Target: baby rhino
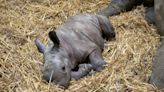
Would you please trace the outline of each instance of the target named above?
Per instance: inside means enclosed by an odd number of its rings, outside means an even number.
[[[39,39],[37,38],[36,37],[35,43],[39,51],[39,52],[43,53],[45,64],[44,62],[43,71],[43,77],[46,81],[55,83],[57,85],[62,88],[67,88],[71,79],[78,79],[87,75],[92,69],[96,71],[100,71],[106,63],[103,59],[101,53],[104,47],[104,42],[103,38],[107,40],[109,40],[115,37],[114,29],[113,28],[110,22],[106,17],[101,15],[87,14],[81,14],[79,15],[73,16],[68,19],[63,25],[54,31],[50,31],[49,34],[50,41],[47,47],[41,43]]]

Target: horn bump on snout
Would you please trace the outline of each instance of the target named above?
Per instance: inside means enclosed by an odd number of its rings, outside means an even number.
[[[44,53],[46,49],[46,46],[42,44],[42,43],[38,37],[35,39],[35,44],[37,48],[40,53]]]

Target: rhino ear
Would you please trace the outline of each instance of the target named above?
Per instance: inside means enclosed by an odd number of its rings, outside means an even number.
[[[51,41],[53,41],[55,47],[59,47],[60,42],[57,36],[55,31],[50,31],[49,33],[49,37]]]

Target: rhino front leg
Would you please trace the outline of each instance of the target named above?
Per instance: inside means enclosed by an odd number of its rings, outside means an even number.
[[[89,75],[89,73],[92,69],[92,65],[90,64],[79,64],[79,68],[78,71],[72,71],[71,74],[71,78],[77,80],[87,75],[88,73]]]
[[[89,55],[89,59],[92,66],[95,71],[101,71],[104,67],[104,66],[106,63],[103,59],[101,52],[99,50],[95,50]]]

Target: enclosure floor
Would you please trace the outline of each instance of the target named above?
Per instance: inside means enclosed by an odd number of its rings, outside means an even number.
[[[34,44],[34,39],[38,36],[46,45],[48,38],[47,33],[52,29],[57,28],[64,23],[65,20],[70,16],[82,13],[94,13],[99,10],[107,6],[110,1],[106,0],[0,0],[0,92],[64,92],[113,92],[152,92],[160,91],[154,87],[147,83],[151,74],[152,60],[160,43],[159,42],[159,37],[160,37],[157,33],[156,27],[147,23],[144,18],[144,13],[145,9],[142,5],[133,10],[110,18],[111,21],[115,29],[116,35],[116,40],[105,42],[105,48],[103,54],[104,59],[108,63],[103,71],[99,72],[94,75],[83,78],[77,81],[72,81],[68,89],[66,90],[59,89],[55,84],[47,83],[42,80],[41,66],[43,65],[43,61],[42,54],[40,54]]]

